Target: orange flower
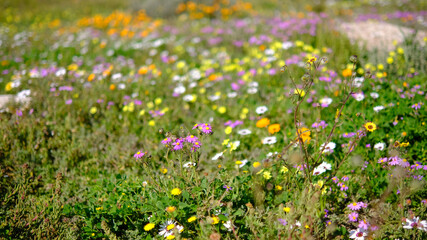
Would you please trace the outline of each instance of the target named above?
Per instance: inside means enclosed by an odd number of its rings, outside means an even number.
[[[256,127],[261,128],[263,128],[269,125],[270,124],[270,120],[267,118],[263,118],[259,120],[258,120],[256,124]]]
[[[311,139],[310,134],[311,136],[311,133],[308,128],[304,128],[306,127],[299,129],[298,128],[297,141],[298,139],[298,134],[299,134],[303,142],[305,142],[309,143],[309,142]]]
[[[344,69],[342,72],[342,74],[344,77],[348,77],[352,75],[352,70],[347,68],[348,69]]]
[[[278,123],[274,124],[273,124],[268,127],[268,132],[271,134],[273,134],[280,131],[281,127],[280,129],[280,124],[276,124]]]

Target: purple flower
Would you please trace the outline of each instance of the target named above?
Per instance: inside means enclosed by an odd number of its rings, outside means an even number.
[[[165,145],[169,144],[172,140],[169,138],[166,138],[160,142]]]
[[[356,133],[352,132],[348,133],[344,133],[342,136],[345,138],[350,138],[356,135]]]
[[[353,212],[348,215],[350,223],[351,222],[357,222],[358,217],[358,213],[357,212]]]
[[[349,180],[349,177],[345,176],[343,176],[341,180],[345,181],[344,182]]]
[[[323,121],[313,123],[312,126],[314,128],[321,128],[323,129],[327,127],[328,125],[326,122],[322,120]]]
[[[142,151],[142,150],[140,150],[134,154],[134,158],[138,159],[143,157],[143,156],[147,153]]]
[[[185,140],[190,143],[196,143],[194,142],[198,141],[198,137],[197,137],[193,135],[190,135],[186,137]]]
[[[359,223],[358,227],[365,230],[368,230],[369,224],[370,223],[366,222],[366,220],[363,220],[359,221]]]
[[[177,139],[173,144],[174,148],[173,146],[173,150],[177,151],[178,150],[182,149],[183,147],[183,140],[181,139]]]
[[[347,206],[347,207],[352,210],[355,211],[356,211],[360,210],[362,206],[358,203],[354,202],[352,203]]]
[[[392,166],[398,165],[399,163],[399,158],[397,156],[389,158],[389,160],[388,164]]]
[[[283,224],[281,225],[285,226],[287,225],[287,221],[284,219],[279,218],[278,220],[280,224]]]
[[[201,143],[199,141],[195,141],[193,144],[192,149],[194,151],[199,148],[201,147]]]
[[[337,177],[336,176],[332,178],[332,180],[335,184],[336,183],[339,181]]]
[[[225,191],[229,191],[233,189],[229,186],[227,185],[226,185],[224,185],[223,188],[227,190]]]
[[[348,190],[348,186],[347,186],[344,184],[342,184],[340,189],[341,191],[345,191]]]
[[[17,109],[16,111],[16,115],[20,117],[24,114],[23,113],[21,110]]]
[[[206,123],[207,124],[200,125],[199,129],[205,134],[210,134],[212,133],[212,129],[211,125]]]
[[[412,108],[416,110],[420,109],[422,104],[424,103],[420,102],[418,103],[417,103],[411,106]]]
[[[361,206],[363,208],[367,208],[368,205],[366,203],[362,202],[358,202],[359,206]]]
[[[65,104],[68,105],[70,105],[72,103],[72,99],[67,99],[69,100],[66,100]]]

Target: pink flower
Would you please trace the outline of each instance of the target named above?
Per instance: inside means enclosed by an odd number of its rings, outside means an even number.
[[[172,141],[170,138],[166,138],[160,142],[163,144],[166,145]]]
[[[193,135],[190,135],[186,137],[185,140],[190,143],[194,143],[194,142],[198,141],[198,137],[197,137]]]
[[[361,209],[361,205],[358,203],[354,202],[350,204],[347,206],[347,207],[352,210],[355,211],[357,211]]]
[[[357,212],[353,212],[348,215],[350,223],[351,222],[357,222],[358,217],[358,213]]]
[[[141,150],[139,151],[134,154],[134,158],[138,159],[143,157],[146,153],[147,152],[144,152]]]
[[[363,220],[359,221],[359,223],[358,227],[365,230],[368,230],[369,224],[370,223],[366,222],[366,220]]]

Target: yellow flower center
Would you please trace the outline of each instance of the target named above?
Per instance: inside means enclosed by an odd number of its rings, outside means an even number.
[[[171,225],[168,225],[166,229],[168,230],[172,230],[175,226],[174,224],[169,224]]]

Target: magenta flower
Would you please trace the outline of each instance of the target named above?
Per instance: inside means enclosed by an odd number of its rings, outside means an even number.
[[[142,151],[142,150],[140,150],[134,154],[134,158],[138,159],[143,157],[143,156],[147,153]]]
[[[389,158],[390,161],[388,163],[389,165],[394,166],[399,164],[399,157],[396,156],[394,157]]]
[[[177,139],[173,144],[174,148],[173,146],[173,150],[177,151],[178,150],[182,149],[183,147],[183,140],[181,139]]]
[[[343,191],[347,191],[348,190],[348,186],[347,186],[344,184],[342,184],[340,190]]]
[[[195,141],[193,144],[193,148],[196,149],[197,149],[201,147],[201,143],[199,141]]]
[[[285,226],[287,225],[287,221],[284,219],[279,218],[278,220],[280,224],[283,224],[281,225]]]
[[[369,224],[370,223],[366,222],[366,220],[360,220],[359,223],[358,227],[365,230],[368,230]]]
[[[367,208],[368,204],[363,202],[358,202],[358,205],[363,208]]]
[[[165,145],[169,144],[172,140],[169,138],[166,138],[160,142]]]
[[[227,185],[226,185],[224,185],[223,188],[227,190],[225,191],[229,191],[233,189],[229,186]]]
[[[348,133],[345,133],[341,136],[345,138],[350,138],[356,135],[356,133],[352,132]]]
[[[335,184],[336,183],[339,181],[337,177],[336,176],[332,178],[332,180]]]
[[[348,215],[350,223],[351,222],[357,222],[358,217],[358,213],[357,212],[353,212]]]
[[[352,203],[347,206],[347,207],[352,210],[355,211],[356,211],[360,210],[362,206],[358,203],[354,202]]]
[[[206,123],[207,124],[200,125],[199,129],[205,134],[210,134],[212,133],[212,129],[211,125]]]
[[[424,103],[420,102],[418,103],[417,103],[411,106],[412,108],[416,110],[420,109],[422,104]]]
[[[190,135],[186,137],[185,140],[190,143],[194,143],[198,141],[198,137],[197,137],[193,135]]]
[[[347,176],[343,176],[341,180],[346,181],[350,180],[349,179],[349,177]]]

